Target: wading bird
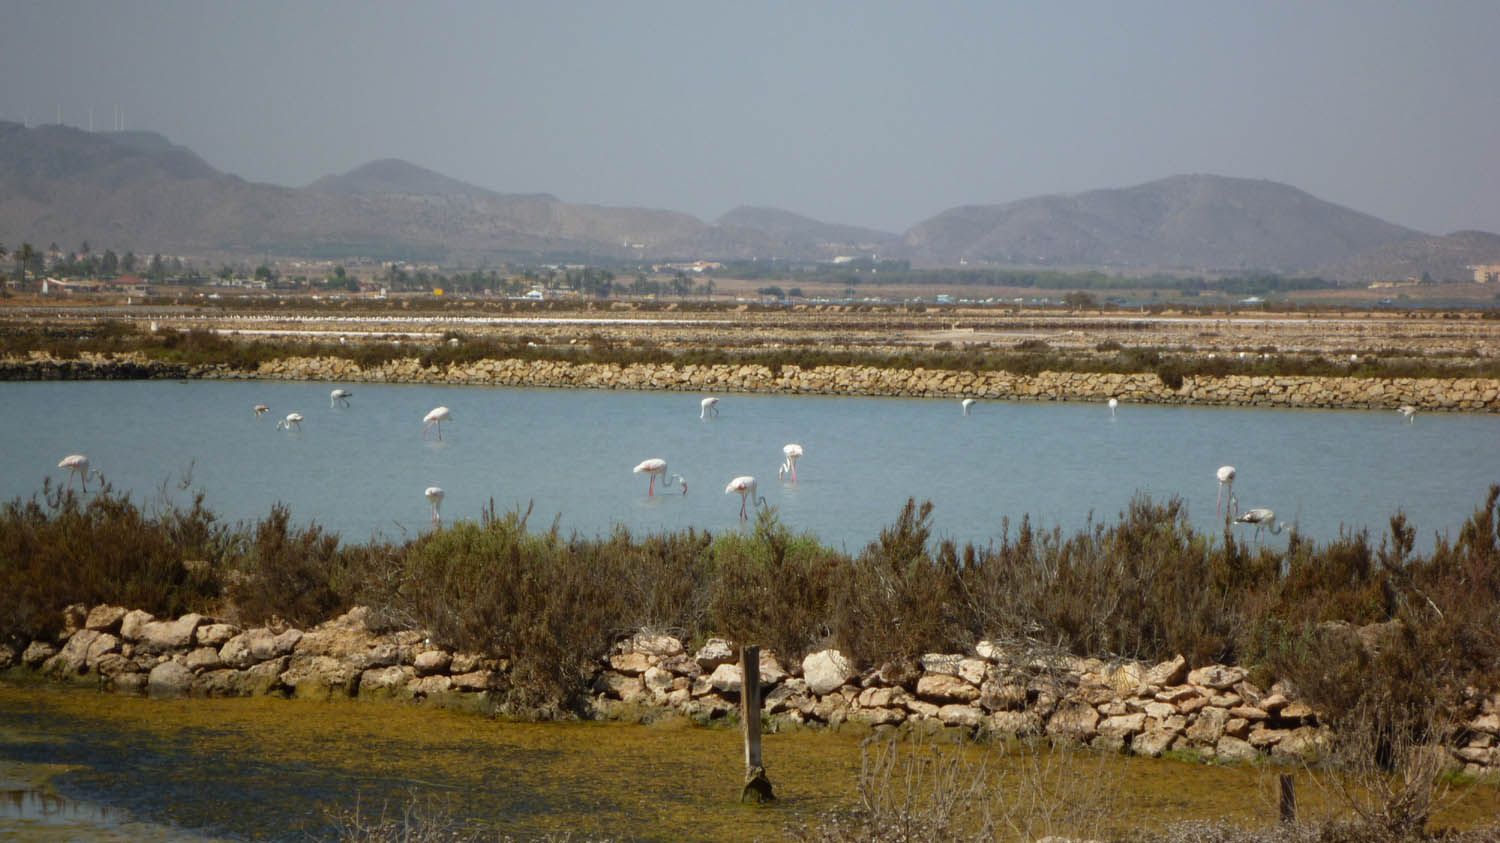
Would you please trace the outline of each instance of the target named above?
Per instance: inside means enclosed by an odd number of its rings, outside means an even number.
[[[445,406],[439,406],[428,412],[424,417],[423,437],[425,438],[430,430],[435,429],[437,434],[437,439],[442,440],[441,424],[451,418],[451,410]]]
[[[970,415],[971,407],[976,403],[976,399],[970,398],[964,398],[961,402],[963,413],[966,416]]]
[[[432,524],[437,527],[441,525],[441,517],[440,510],[441,504],[445,496],[445,492],[442,488],[435,486],[425,488],[424,495],[431,505],[431,516]]]
[[[341,406],[346,408],[350,406],[349,398],[353,393],[349,391],[341,388],[336,388],[330,392],[330,408]]]
[[[90,476],[89,461],[87,456],[79,454],[65,456],[58,464],[58,468],[66,469],[70,474],[66,485],[70,486],[74,477],[81,479],[82,491],[87,492],[87,480]],[[97,476],[97,472],[92,473]]]
[[[1254,508],[1248,510],[1235,519],[1235,523],[1251,525],[1255,526],[1254,538],[1259,538],[1262,529],[1267,529],[1273,534],[1281,534],[1282,526],[1277,521],[1273,510],[1266,508]]]
[[[1117,398],[1112,397],[1108,399],[1107,404],[1113,419],[1116,415],[1116,410],[1119,403]]]
[[[726,486],[725,494],[738,493],[742,499],[740,517],[742,521],[748,519],[747,506],[752,501],[759,506],[766,506],[765,497],[756,495],[757,484],[754,476],[740,476],[735,478]]]
[[[654,485],[658,476],[662,477],[664,490],[675,484],[681,484],[682,494],[687,494],[687,484],[680,474],[667,475],[668,467],[666,460],[659,458],[652,458],[643,461],[633,469],[634,473],[647,473],[650,479],[648,486],[648,497],[654,496]]]
[[[1398,412],[1402,415],[1407,423],[1412,423],[1417,409],[1414,405],[1404,405],[1398,408]]]
[[[1222,514],[1224,498],[1227,491],[1231,510],[1237,506],[1232,490],[1233,483],[1237,472],[1233,466],[1226,465],[1219,468],[1216,473],[1219,485],[1219,494],[1216,503],[1216,514]]]
[[[269,411],[269,406],[265,404],[256,404],[253,408],[254,414],[256,417],[260,417]]]
[[[303,420],[303,416],[299,413],[293,412],[286,415],[285,418],[277,423],[277,430],[285,429],[289,431],[294,430],[300,432],[300,425]]]
[[[789,443],[783,449],[785,459],[779,470],[779,475],[782,480],[790,479],[791,482],[796,483],[797,479],[796,464],[803,454],[803,448],[799,444]]]
[[[703,399],[700,403],[700,420],[708,419],[710,417],[717,417],[719,414],[718,405],[720,398],[711,396]]]

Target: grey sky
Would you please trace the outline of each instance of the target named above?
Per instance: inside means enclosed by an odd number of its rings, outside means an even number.
[[[773,205],[831,221],[901,230],[949,206],[1127,185],[1186,171],[1269,178],[1402,224],[1441,234],[1464,227],[1500,231],[1500,2],[1002,3],[657,3],[107,2],[0,2],[0,119],[66,123],[108,129],[118,104],[132,129],[153,129],[246,179],[296,185],[381,157],[401,158],[506,193],[548,191],[570,201],[679,209],[710,220],[738,204]]]

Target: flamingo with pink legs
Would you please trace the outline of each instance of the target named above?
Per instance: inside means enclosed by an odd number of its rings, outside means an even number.
[[[648,486],[648,497],[654,496],[654,486],[658,476],[662,477],[663,487],[667,489],[674,484],[680,484],[683,495],[687,494],[687,485],[683,477],[678,474],[668,475],[668,465],[665,459],[659,458],[651,458],[641,462],[633,469],[634,473],[646,473],[650,479]]]

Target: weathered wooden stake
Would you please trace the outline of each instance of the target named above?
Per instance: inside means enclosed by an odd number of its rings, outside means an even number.
[[[1296,822],[1296,802],[1293,776],[1289,774],[1279,774],[1280,789],[1279,810],[1280,822],[1284,824],[1291,824]]]
[[[744,734],[746,773],[740,801],[769,802],[775,799],[772,787],[763,765],[761,742],[761,702],[759,672],[759,646],[747,646],[742,648],[740,662],[742,681],[741,703]]]

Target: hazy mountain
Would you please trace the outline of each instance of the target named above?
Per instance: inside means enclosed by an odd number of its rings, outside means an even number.
[[[734,259],[778,257],[807,260],[878,251],[882,257],[906,255],[921,264],[991,263],[1077,267],[1324,272],[1327,277],[1356,280],[1429,274],[1436,278],[1462,278],[1469,263],[1497,261],[1497,235],[1473,231],[1437,238],[1397,226],[1271,182],[1206,176],[1178,176],[1130,188],[1034,198],[1001,205],[952,208],[902,235],[822,222],[771,208],[737,208],[711,224],[677,211],[568,203],[547,194],[507,194],[476,186],[400,160],[382,159],[298,188],[253,183],[219,171],[189,150],[151,132],[92,133],[57,125],[32,128],[0,121],[0,243],[80,243],[141,253],[400,258],[446,261],[483,259]]]
[[[798,244],[805,250],[849,248],[878,249],[899,239],[898,234],[865,228],[824,222],[781,209],[753,206],[740,206],[720,217],[716,222],[724,228],[756,231],[787,244]]]
[[[1381,280],[1399,280],[1427,275],[1434,281],[1469,281],[1473,279],[1472,265],[1500,263],[1500,235],[1479,231],[1463,231],[1444,236],[1419,236],[1384,245],[1336,264],[1324,267],[1319,272],[1326,277],[1358,282]]]
[[[1421,233],[1319,199],[1295,188],[1274,182],[1204,175],[1182,175],[1125,188],[1031,198],[1000,205],[957,207],[911,228],[902,239],[899,252],[921,263],[952,264],[962,261],[1022,265],[1179,269],[1205,271],[1258,269],[1298,273],[1349,259],[1356,255]]]

